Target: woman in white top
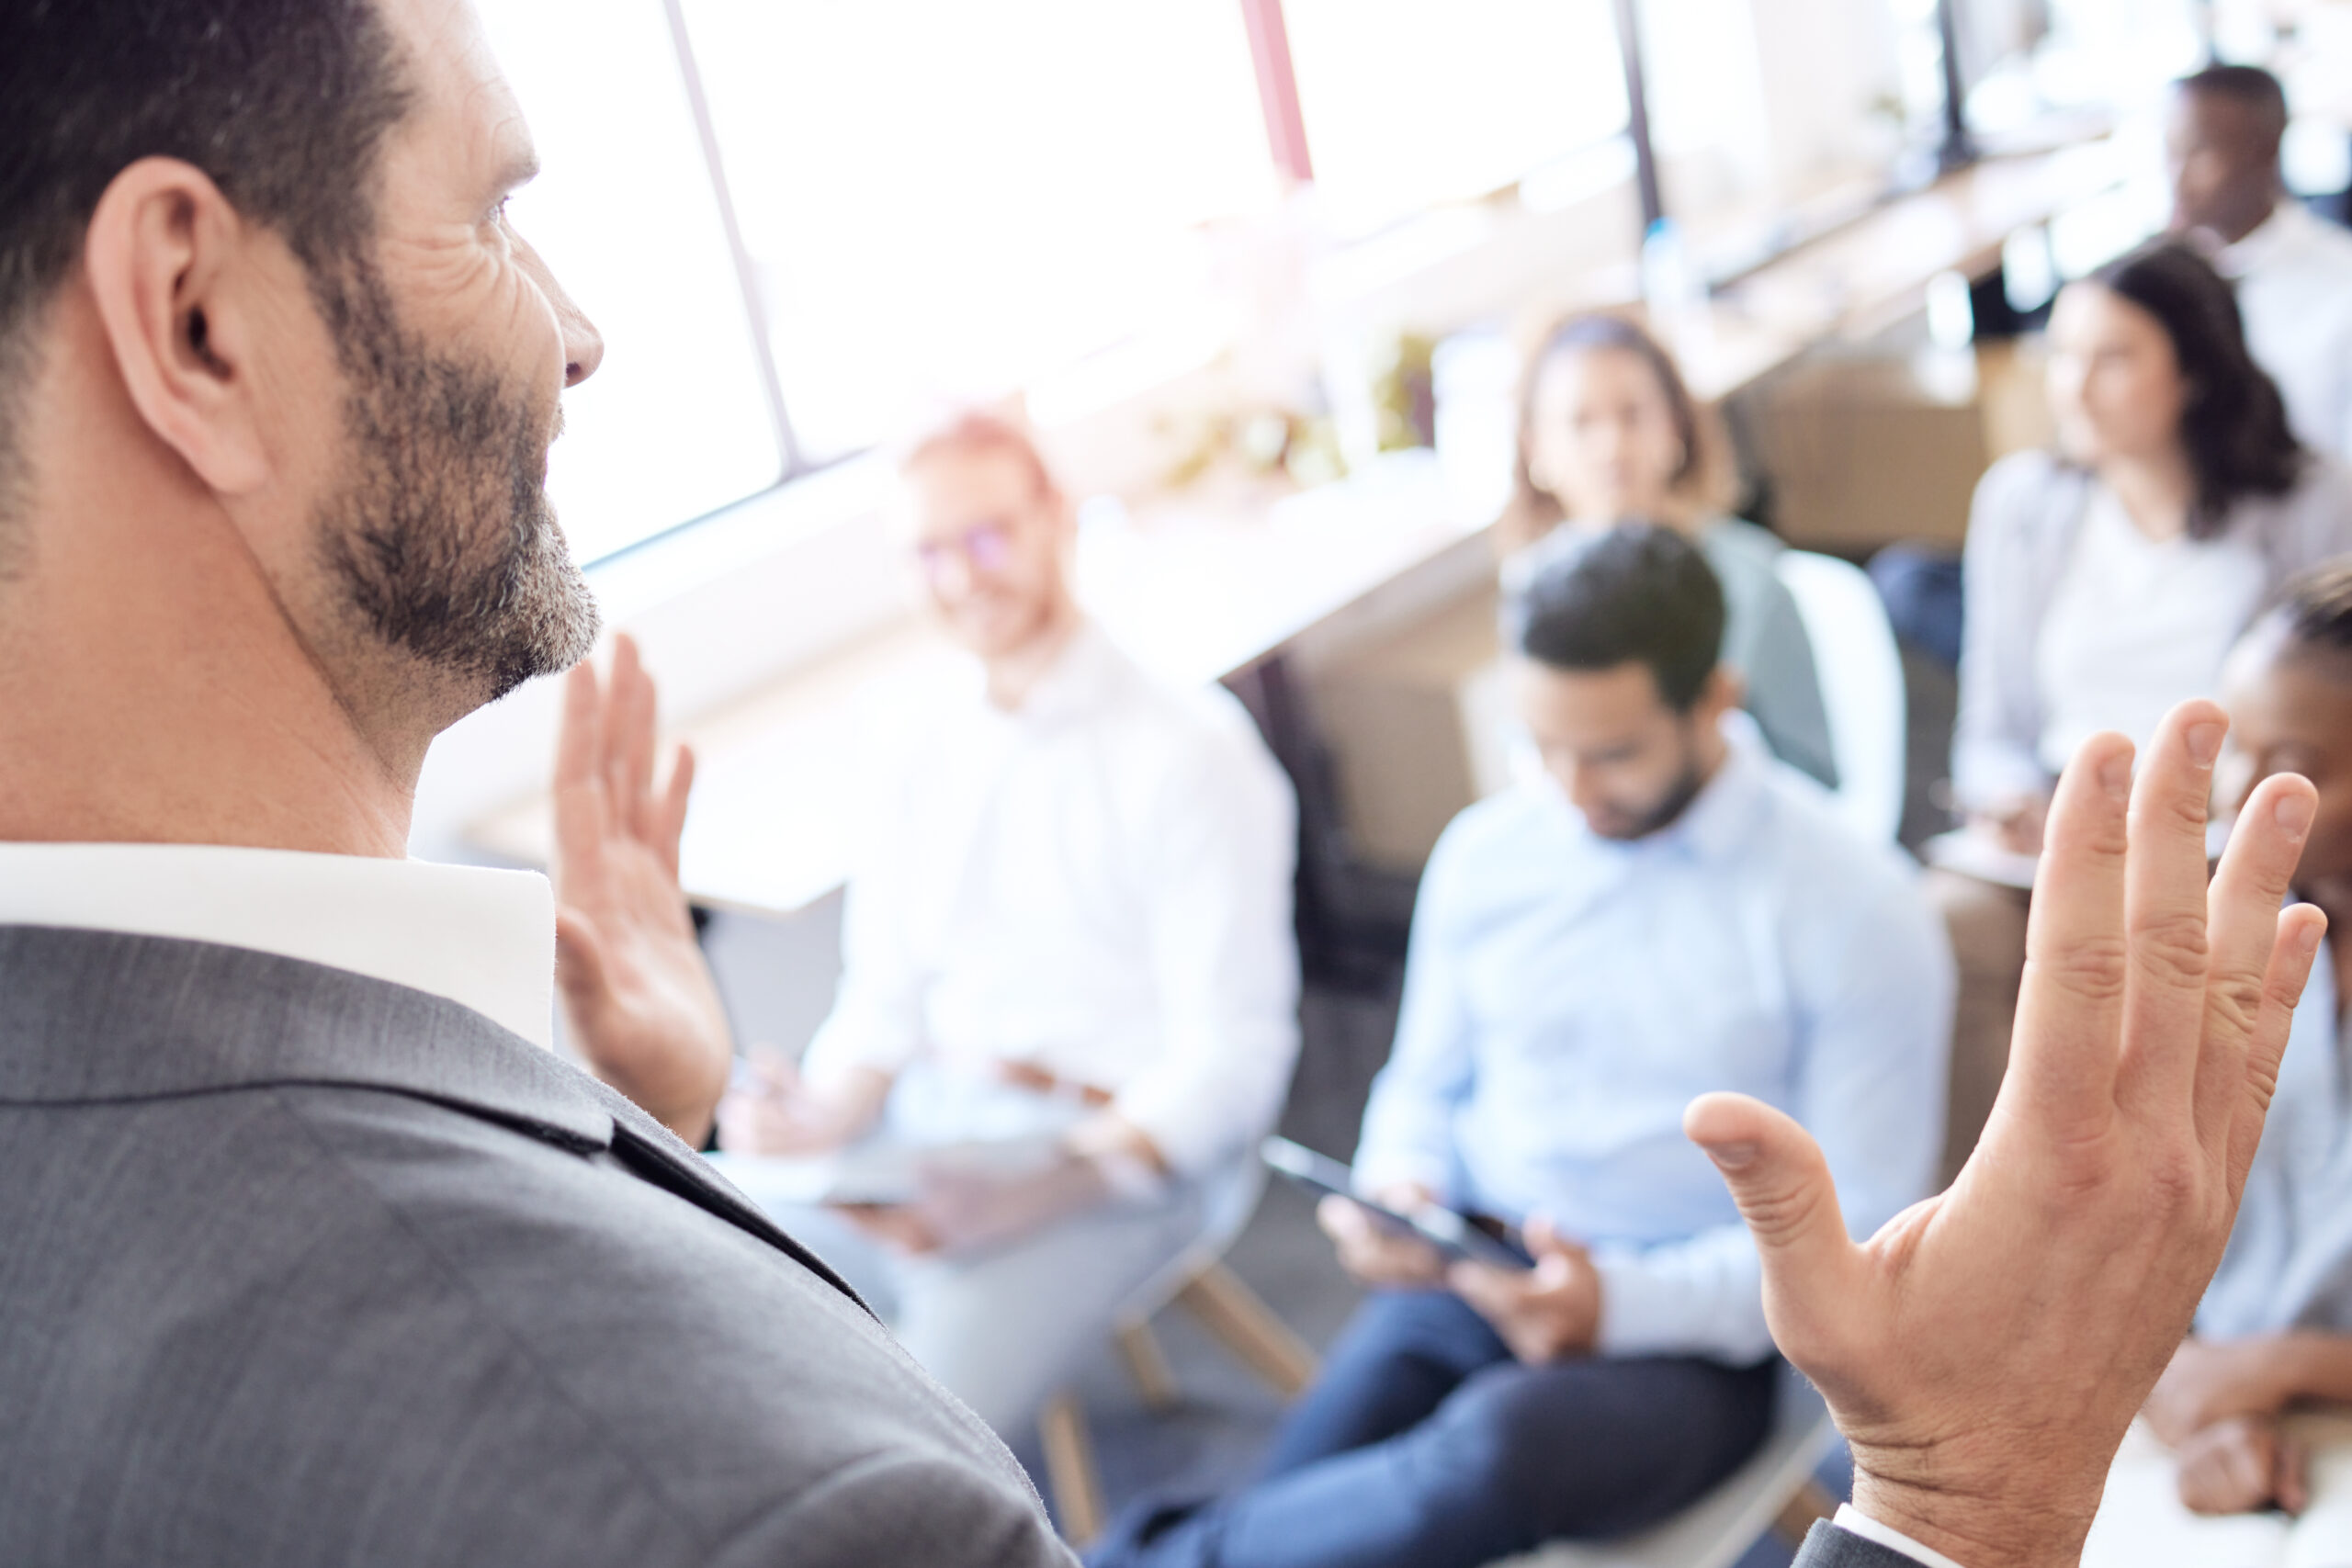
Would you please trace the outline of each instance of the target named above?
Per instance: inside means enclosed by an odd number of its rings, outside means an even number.
[[[2091,733],[2115,728],[2143,741],[2171,705],[2215,691],[2224,653],[2282,584],[2300,570],[2352,548],[2352,479],[2335,462],[2303,449],[2290,431],[2277,386],[2250,358],[2230,287],[2189,247],[2162,241],[2125,255],[2062,292],[2050,320],[2048,389],[2059,449],[2014,455],[1993,466],[1977,489],[1965,551],[1965,617],[1952,786],[1969,826],[1933,860],[1978,867],[2007,858],[2023,870],[2038,853],[2050,788],[2067,757]],[[1945,870],[1933,880],[1951,923],[1962,974],[1947,1174],[1971,1148],[1999,1082],[2023,959],[2025,892]]]
[[[1746,704],[1775,755],[1828,785],[1837,783],[1826,715],[1812,651],[1793,599],[1776,573],[1781,542],[1763,528],[1727,515],[1736,485],[1724,438],[1691,395],[1668,354],[1638,326],[1612,315],[1572,317],[1551,332],[1532,358],[1523,388],[1516,492],[1499,525],[1507,579],[1532,569],[1542,540],[1563,525],[1596,531],[1635,519],[1671,526],[1699,545],[1724,588],[1727,612],[1723,656],[1747,682]]]

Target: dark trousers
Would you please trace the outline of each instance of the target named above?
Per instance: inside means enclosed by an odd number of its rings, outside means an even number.
[[[1322,1376],[1286,1419],[1255,1483],[1223,1499],[1190,1509],[1148,1505],[1126,1517],[1088,1560],[1096,1568],[1472,1568],[1556,1538],[1607,1537],[1669,1517],[1728,1475],[1761,1444],[1770,1424],[1774,1363],[1741,1370],[1694,1358],[1586,1359],[1537,1367],[1520,1364],[1484,1320],[1450,1292],[1377,1292],[1366,1301],[1329,1357]]]

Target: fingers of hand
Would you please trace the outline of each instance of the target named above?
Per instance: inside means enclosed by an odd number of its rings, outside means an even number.
[[[602,764],[602,701],[594,667],[584,660],[567,674],[557,757],[554,801],[555,849],[549,873],[560,889],[583,877],[594,876],[608,816]]]
[[[2310,905],[2298,905],[2279,916],[2263,983],[2263,999],[2237,1077],[2237,1100],[2229,1126],[2227,1154],[2228,1192],[2233,1208],[2256,1155],[2291,1028],[2293,1014],[2308,980],[2327,922],[2324,914]]]
[[[1685,1112],[1685,1133],[1713,1159],[1766,1258],[1768,1271],[1776,1260],[1809,1291],[1815,1280],[1828,1280],[1843,1274],[1852,1252],[1826,1160],[1814,1139],[1786,1114],[1744,1095],[1713,1092],[1696,1099]]]
[[[2125,926],[2129,953],[2122,1019],[2119,1100],[2168,1126],[2191,1115],[2211,957],[2208,915],[2207,828],[2213,767],[2228,728],[2225,714],[2211,702],[2193,701],[2174,707],[2159,727],[2133,789],[2129,823],[2130,851],[2125,876]]]
[[[2001,1100],[2016,1101],[2025,1125],[2064,1127],[2111,1115],[2113,1084],[2128,970],[2125,929],[2127,805],[2132,786],[2132,748],[2122,737],[2108,734],[2085,741],[2060,780],[2051,810],[2045,846],[2029,920],[2028,959]]]
[[[2254,791],[2239,813],[2218,871],[2208,891],[2210,958],[2196,1097],[2198,1131],[2206,1147],[2218,1155],[2228,1143],[2245,1098],[2256,1046],[2277,1003],[2271,972],[2282,925],[2300,936],[2300,922],[2283,920],[2280,908],[2316,809],[2316,793],[2309,783],[2291,774],[2268,778]],[[2284,1019],[2278,1033],[2283,1046]]]
[[[613,820],[619,830],[639,838],[646,837],[651,781],[655,702],[651,679],[644,672],[634,640],[625,635],[616,637],[607,712],[605,773],[613,802]]]
[[[673,881],[679,875],[679,850],[695,773],[695,756],[691,748],[682,744],[676,747],[666,788],[651,840]]]
[[[557,978],[567,997],[577,999],[597,996],[605,985],[605,965],[602,934],[591,918],[573,907],[559,908],[556,925]]]
[[[2300,1515],[2308,1507],[2310,1501],[2309,1449],[2303,1441],[2290,1434],[2283,1434],[2276,1448],[2270,1490],[2272,1498],[2290,1516]]]
[[[559,737],[556,780],[559,787],[596,783],[601,775],[601,716],[602,699],[595,670],[590,661],[583,660],[572,668],[565,677],[564,698]]]
[[[2195,1434],[2182,1449],[2177,1485],[2182,1503],[2195,1512],[2211,1515],[2245,1512],[2269,1501],[2275,1468],[2276,1428],[2271,1423],[2239,1417],[2208,1427]]]
[[[1529,1291],[1526,1280],[1488,1266],[1470,1261],[1456,1261],[1445,1270],[1446,1284],[1483,1314],[1492,1317],[1506,1317],[1521,1305]]]

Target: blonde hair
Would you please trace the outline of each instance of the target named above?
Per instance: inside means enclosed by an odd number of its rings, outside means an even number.
[[[1025,421],[994,409],[970,405],[950,409],[922,423],[897,447],[895,468],[902,477],[931,458],[944,454],[999,453],[1014,458],[1028,470],[1040,495],[1057,497],[1063,492],[1049,463]]]

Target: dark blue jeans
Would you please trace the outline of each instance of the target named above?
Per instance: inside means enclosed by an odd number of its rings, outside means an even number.
[[[1329,1357],[1322,1376],[1286,1419],[1255,1483],[1196,1508],[1148,1503],[1124,1517],[1087,1561],[1096,1568],[1473,1568],[1553,1539],[1619,1535],[1664,1519],[1702,1496],[1760,1446],[1771,1420],[1775,1364],[1738,1369],[1694,1358],[1582,1359],[1539,1367],[1520,1364],[1484,1320],[1450,1292],[1376,1292],[1363,1304]]]

